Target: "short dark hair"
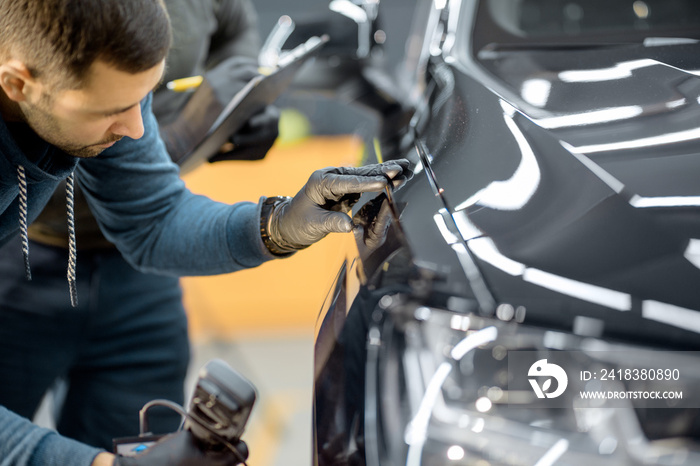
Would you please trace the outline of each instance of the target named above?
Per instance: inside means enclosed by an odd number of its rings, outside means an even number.
[[[172,39],[169,19],[163,0],[0,0],[0,59],[4,60],[14,56],[23,60],[35,77],[59,83],[64,87],[81,87],[92,64],[98,59],[124,72],[136,73],[145,71],[155,66],[166,57]]]

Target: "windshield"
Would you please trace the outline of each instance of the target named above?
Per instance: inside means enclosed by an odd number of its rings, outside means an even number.
[[[700,39],[700,3],[696,0],[506,0],[484,0],[479,6],[475,23],[474,45],[477,52],[485,48],[498,48],[538,46],[567,46],[643,42],[646,38],[669,37]]]

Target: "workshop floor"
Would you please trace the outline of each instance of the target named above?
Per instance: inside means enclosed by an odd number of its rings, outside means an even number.
[[[312,368],[313,354],[312,335],[302,336],[298,334],[290,338],[277,335],[273,338],[266,338],[260,335],[254,338],[240,338],[235,341],[220,341],[194,345],[188,388],[193,386],[197,370],[213,358],[222,358],[257,387],[257,398],[243,438],[247,442],[250,452],[248,464],[252,466],[309,466],[311,462],[311,432]]]
[[[243,437],[251,451],[247,463],[251,466],[311,466],[311,423],[313,339],[311,334],[302,335],[297,332],[292,336],[282,336],[266,337],[260,334],[253,337],[203,342],[193,342],[191,363],[186,385],[187,392],[186,397],[189,401],[200,368],[213,358],[222,359],[256,386],[257,398]],[[53,417],[54,401],[53,396],[46,396],[34,418],[34,422],[40,426],[56,429]]]

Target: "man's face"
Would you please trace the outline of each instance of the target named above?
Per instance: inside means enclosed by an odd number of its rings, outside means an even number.
[[[95,157],[124,136],[134,139],[140,138],[144,132],[140,103],[145,96],[159,84],[164,70],[164,61],[146,71],[135,74],[120,71],[101,61],[96,61],[91,67],[86,84],[79,89],[66,89],[54,91],[44,86],[40,97],[31,102],[25,101],[19,104],[26,121],[41,138],[71,155],[78,157]]]

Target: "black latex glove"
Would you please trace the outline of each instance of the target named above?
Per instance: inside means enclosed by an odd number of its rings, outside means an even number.
[[[225,105],[250,81],[260,74],[258,68],[258,64],[256,59],[247,57],[231,57],[205,73],[205,77],[214,90],[218,101]]]
[[[385,194],[380,195],[366,203],[352,219],[355,226],[353,231],[357,244],[363,246],[366,252],[370,252],[378,248],[385,242],[388,229],[392,220],[392,211],[388,200]]]
[[[236,448],[239,452],[239,457],[229,449],[214,450],[207,448],[196,439],[189,430],[182,430],[163,438],[142,453],[134,457],[116,456],[112,466],[229,466],[241,464],[239,458],[245,460],[248,455],[247,447],[243,441],[238,441]]]
[[[220,153],[215,154],[209,158],[209,162],[225,160],[258,160],[264,157],[277,138],[280,114],[279,109],[273,106],[268,106],[263,108],[249,119],[247,123],[229,138],[230,144],[226,144]],[[205,77],[213,89],[218,100],[225,105],[250,81],[259,75],[257,60],[246,57],[233,57],[224,61],[206,73]]]
[[[229,139],[231,144],[223,147],[221,152],[210,157],[208,162],[214,162],[226,160],[258,160],[264,158],[267,153],[273,145],[279,134],[279,128],[280,110],[273,105],[269,105],[260,112],[251,117],[246,124]]]
[[[358,200],[362,192],[381,192],[390,182],[395,189],[413,175],[409,168],[410,161],[403,159],[361,167],[327,168],[314,172],[306,184],[293,199],[281,203],[272,211],[268,225],[270,239],[283,250],[291,251],[301,249],[310,245],[332,232],[352,232],[352,221],[347,213]]]

